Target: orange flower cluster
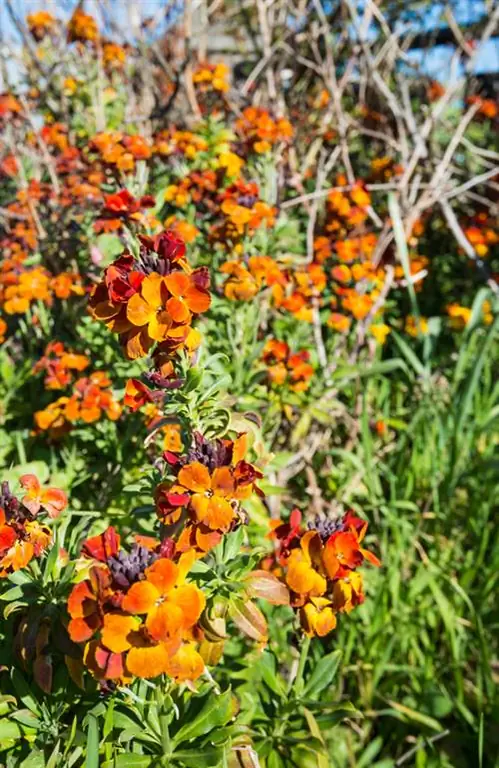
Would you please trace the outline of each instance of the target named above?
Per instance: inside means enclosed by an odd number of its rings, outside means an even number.
[[[122,683],[135,677],[152,678],[165,674],[179,681],[196,679],[204,672],[204,662],[197,649],[197,642],[202,636],[198,621],[205,606],[205,596],[197,586],[188,580],[188,573],[195,559],[194,553],[182,554],[174,560],[172,550],[153,540],[139,540],[128,553],[121,549],[119,535],[110,527],[104,533],[87,540],[82,549],[84,556],[90,560],[88,578],[74,586],[68,600],[68,611],[71,619],[67,630],[73,642],[84,644],[83,660],[86,666],[98,681],[109,680]]]
[[[272,258],[267,256],[250,256],[246,263],[235,260],[228,261],[221,265],[220,271],[228,277],[224,284],[224,293],[227,298],[233,300],[251,300],[263,287],[271,287],[277,296],[281,296],[281,290],[286,284],[287,280],[286,276]]]
[[[468,97],[467,102],[469,105],[478,104],[478,115],[490,120],[498,119],[499,113],[499,102],[496,100],[485,98],[484,98],[477,95]]]
[[[54,16],[47,11],[42,10],[27,15],[26,20],[29,30],[35,40],[40,41],[47,35],[53,32],[56,26],[57,22]]]
[[[102,132],[95,135],[89,143],[89,151],[94,150],[98,152],[100,158],[105,164],[122,172],[134,171],[137,161],[149,159],[152,155],[152,150],[147,140],[143,137],[139,135],[127,135],[116,131],[114,132]]]
[[[55,488],[43,488],[35,475],[27,474],[20,477],[20,483],[26,494],[20,500],[10,491],[8,482],[3,482],[0,487],[0,578],[4,578],[13,572],[26,567],[33,558],[41,555],[52,541],[51,530],[36,519],[41,512],[48,514],[52,518],[56,517],[67,507],[67,496],[62,490]]]
[[[193,74],[192,80],[200,94],[206,94],[213,92],[224,94],[228,92],[230,86],[228,81],[229,69],[227,65],[222,62],[213,64],[205,62],[199,65]]]
[[[364,223],[367,219],[367,209],[371,202],[369,193],[363,188],[362,184],[358,182],[346,193],[339,190],[333,190],[328,194],[326,207],[328,218],[325,228],[326,231],[341,236],[345,234],[350,230]],[[347,180],[341,177],[337,179],[339,187]]]
[[[213,170],[207,169],[203,171],[193,171],[185,176],[175,184],[170,184],[165,191],[165,201],[170,204],[178,208],[186,208],[189,203],[195,203],[198,212],[208,211],[213,212],[216,210],[216,197],[219,184],[219,180],[216,173]]]
[[[155,203],[154,197],[150,195],[146,195],[136,199],[128,190],[122,189],[117,192],[110,194],[104,196],[104,204],[101,217],[94,222],[94,229],[96,233],[121,231],[126,223],[135,222],[142,225],[146,222],[141,209],[154,207]]]
[[[275,339],[269,339],[265,344],[262,355],[262,360],[268,367],[268,377],[270,382],[275,385],[280,386],[289,381],[289,388],[296,392],[302,392],[309,388],[311,378],[315,370],[309,361],[310,356],[308,351],[304,350],[291,354],[289,346],[286,342]]]
[[[111,41],[104,41],[102,45],[102,55],[104,67],[109,71],[116,69],[121,69],[124,65],[126,61],[126,52],[124,47]]]
[[[384,182],[388,181],[394,177],[400,175],[403,171],[403,167],[395,162],[393,158],[389,156],[382,156],[371,161],[371,176],[373,181],[380,181]]]
[[[13,266],[11,260],[6,260],[2,265],[0,273],[0,304],[7,315],[22,314],[28,311],[33,303],[40,301],[51,307],[54,298],[66,299],[72,296],[80,296],[85,293],[80,276],[72,273],[62,272],[55,277],[42,267],[36,267],[29,269],[24,269],[18,264]]]
[[[44,385],[47,390],[54,390],[63,389],[71,383],[73,371],[81,372],[87,368],[90,363],[89,359],[84,355],[79,354],[66,350],[62,342],[52,341],[47,346],[43,355],[34,366],[32,370],[34,374],[44,371],[45,373]]]
[[[177,548],[180,552],[195,551],[204,554],[219,542],[223,534],[237,527],[244,518],[240,505],[241,501],[248,498],[254,493],[262,494],[255,482],[263,475],[258,469],[245,460],[247,449],[247,436],[243,433],[235,441],[223,439],[207,440],[199,433],[195,433],[193,445],[184,456],[167,450],[164,455],[172,479],[161,483],[156,489],[155,498],[157,515],[164,525],[178,531]]]
[[[34,415],[35,424],[39,430],[49,432],[51,437],[57,438],[67,433],[75,423],[82,422],[88,424],[93,423],[101,419],[103,413],[112,421],[117,420],[121,414],[122,408],[112,393],[110,380],[104,372],[98,371],[76,381],[71,396],[62,396],[43,410],[36,411]]]
[[[291,605],[298,610],[301,626],[307,635],[325,636],[336,627],[338,613],[347,613],[364,601],[362,575],[355,570],[365,559],[378,567],[381,561],[361,545],[367,530],[368,523],[348,512],[342,517],[334,519],[317,517],[307,530],[301,526],[301,513],[294,509],[288,522],[275,521],[271,537],[277,541],[276,565],[278,574],[291,591]]]
[[[304,268],[299,268],[290,274],[287,289],[280,288],[274,290],[274,296],[275,306],[291,313],[298,319],[307,322],[313,322],[313,303],[315,299],[320,304],[320,296],[327,284],[326,274],[321,264],[313,262]]]
[[[497,230],[497,222],[490,220],[487,214],[478,214],[475,218],[475,222],[471,225],[464,228],[464,232],[467,238],[474,248],[478,256],[483,258],[489,255],[490,249],[499,244],[499,233]]]
[[[271,227],[275,221],[276,209],[259,199],[259,188],[255,182],[247,183],[239,179],[220,192],[217,199],[223,219],[221,223],[212,226],[209,237],[211,241],[219,243],[226,249],[239,248],[241,239],[246,236],[250,236],[263,224],[267,227]]]
[[[208,143],[204,138],[186,130],[178,130],[175,128],[171,128],[162,131],[154,136],[154,140],[153,151],[157,154],[164,157],[177,156],[182,156],[190,160],[194,159],[200,152],[205,152],[208,148]]]
[[[290,122],[284,118],[273,118],[266,109],[258,107],[250,106],[243,110],[242,116],[235,121],[235,128],[245,146],[247,151],[252,151],[261,154],[267,152],[276,144],[280,142],[288,142],[293,136],[293,129]]]
[[[463,306],[457,303],[451,303],[446,308],[446,312],[449,317],[451,327],[456,330],[462,330],[470,321],[472,314],[471,308]],[[493,322],[494,316],[491,310],[491,303],[486,299],[482,304],[482,315],[484,324],[489,325]]]
[[[102,280],[93,290],[89,305],[92,316],[105,323],[108,328],[119,335],[121,343],[129,360],[144,357],[155,344],[155,356],[173,355],[181,349],[193,350],[199,343],[199,336],[191,327],[193,316],[204,312],[210,307],[209,276],[207,269],[203,268],[192,270],[185,260],[185,244],[169,231],[154,238],[142,237],[139,258],[135,259],[131,254],[124,254],[106,269]]]
[[[87,42],[94,43],[99,39],[99,34],[97,24],[95,20],[91,15],[87,14],[81,9],[80,5],[78,5],[70,19],[67,31],[67,38],[68,42]]]

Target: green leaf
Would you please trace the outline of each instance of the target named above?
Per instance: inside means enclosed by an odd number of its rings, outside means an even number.
[[[276,694],[280,698],[286,697],[286,690],[281,680],[276,673],[276,661],[274,655],[268,651],[264,651],[260,657],[259,666],[262,676],[264,682],[272,692]]]
[[[373,760],[379,753],[383,745],[383,739],[379,736],[374,739],[370,742],[366,748],[358,758],[356,764],[356,768],[371,768]]]
[[[283,759],[279,754],[279,753],[274,750],[267,756],[266,763],[267,768],[285,768],[285,763]]]
[[[99,730],[97,718],[93,715],[89,713],[88,717],[87,740],[87,752],[85,768],[99,768]]]
[[[316,716],[317,723],[323,732],[329,728],[333,727],[347,718],[351,718],[355,717],[362,718],[362,713],[350,702],[345,702],[335,707],[331,708],[328,707],[327,713],[321,714]]]
[[[10,717],[25,726],[29,728],[39,729],[41,723],[40,719],[29,709],[24,709],[13,712]]]
[[[173,743],[177,744],[197,738],[208,733],[217,727],[225,725],[231,718],[233,713],[232,702],[232,691],[229,689],[221,694],[210,693],[205,704],[195,719],[191,722],[186,722],[173,738]]]
[[[227,750],[223,747],[203,747],[198,749],[185,750],[174,752],[173,757],[174,761],[179,763],[187,768],[216,768],[222,761]]]
[[[124,753],[103,764],[102,768],[149,768],[153,762],[153,757],[139,755],[131,753]]]
[[[342,655],[342,650],[336,650],[321,658],[315,666],[314,671],[305,685],[304,692],[304,697],[316,698],[320,692],[332,683],[338,669]]]
[[[25,705],[29,710],[39,717],[41,716],[41,711],[38,702],[32,693],[28,684],[18,670],[13,669],[11,673],[11,679],[17,696]]]
[[[21,729],[18,724],[6,718],[2,718],[0,721],[0,741],[8,739],[12,739],[16,740],[22,737],[22,733]]]
[[[443,726],[435,719],[413,709],[394,701],[388,701],[388,704],[393,708],[394,712],[400,714],[402,721],[413,721],[425,726],[432,730],[439,732],[443,731]]]
[[[97,247],[104,257],[104,259],[101,266],[107,266],[116,257],[123,252],[124,246],[119,237],[116,235],[105,233],[99,236],[96,241],[96,245]]]

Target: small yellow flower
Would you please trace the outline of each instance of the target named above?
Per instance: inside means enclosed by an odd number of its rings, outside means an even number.
[[[369,329],[371,333],[379,344],[382,345],[384,344],[388,335],[390,334],[391,330],[389,326],[383,323],[376,324],[372,324]]]

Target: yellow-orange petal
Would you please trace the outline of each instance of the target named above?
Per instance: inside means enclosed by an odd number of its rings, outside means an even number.
[[[127,318],[134,326],[141,327],[148,324],[151,318],[154,317],[156,311],[156,307],[152,307],[138,292],[131,297],[127,305]]]
[[[40,493],[41,489],[41,485],[37,477],[33,474],[26,474],[21,476],[19,481],[22,487],[27,491],[27,495],[31,498],[36,498]]]
[[[73,642],[77,643],[86,642],[91,638],[95,631],[96,625],[84,618],[75,618],[70,621],[68,625],[68,630],[69,636]]]
[[[299,594],[307,594],[313,590],[317,592],[319,582],[317,578],[322,579],[323,585],[322,594],[326,589],[326,581],[306,562],[294,562],[290,564],[286,577],[286,581],[291,590]]]
[[[151,338],[156,341],[162,341],[166,339],[169,330],[171,326],[171,319],[170,314],[166,311],[162,311],[155,314],[150,318],[148,326],[148,333]]]
[[[183,272],[177,271],[167,275],[164,279],[167,287],[173,297],[182,297],[190,287],[191,283],[189,276]]]
[[[146,328],[138,328],[131,331],[125,336],[125,348],[128,359],[133,360],[146,356],[150,348],[154,342],[149,336]]]
[[[326,546],[323,551],[322,556],[323,563],[327,574],[330,579],[334,579],[339,571],[341,564],[334,551],[332,547]]]
[[[153,563],[150,567],[146,569],[145,574],[147,579],[157,590],[160,596],[164,596],[168,594],[175,584],[178,577],[178,569],[177,565],[167,558],[160,558]]]
[[[210,294],[206,291],[199,290],[198,288],[193,287],[187,291],[184,297],[191,311],[197,314],[205,312],[209,309],[211,302]]]
[[[74,586],[68,598],[67,607],[69,613],[72,618],[81,618],[87,616],[95,611],[96,604],[94,595],[90,589],[88,581],[82,581]]]
[[[67,496],[62,490],[55,488],[47,488],[42,491],[40,500],[42,505],[46,510],[51,518],[55,518],[58,517],[67,505]]]
[[[178,606],[169,600],[167,600],[152,608],[147,617],[146,622],[146,627],[152,638],[158,642],[166,642],[170,641],[182,633],[184,626],[184,615],[181,607]]]
[[[103,622],[103,626],[101,634],[101,641],[108,649],[114,653],[120,653],[129,649],[131,644],[128,638],[131,632],[137,629],[138,623],[134,617],[120,614],[105,614]]]
[[[235,516],[234,510],[230,503],[224,498],[214,496],[209,499],[209,501],[207,513],[204,521],[211,529],[218,530],[225,530],[231,523]]]
[[[205,666],[202,658],[195,648],[193,644],[184,644],[179,649],[176,654],[167,660],[165,672],[178,681],[191,680],[195,680],[203,674]]]
[[[158,309],[159,307],[164,306],[164,302],[166,298],[165,283],[165,278],[157,273],[152,273],[145,277],[141,284],[140,288],[142,296],[147,304],[154,310]]]
[[[197,558],[195,551],[191,549],[191,550],[182,553],[177,563],[178,569],[178,575],[176,584],[179,585],[183,584],[187,575],[192,567]]]
[[[204,494],[194,494],[191,498],[191,506],[195,513],[197,520],[203,521],[207,518],[208,514],[209,498]]]
[[[174,322],[184,324],[189,322],[191,318],[191,313],[188,306],[184,300],[176,297],[171,297],[166,304],[166,308],[168,313]]]
[[[154,584],[147,580],[143,580],[135,583],[131,586],[127,593],[123,598],[122,605],[123,610],[132,614],[140,614],[147,613],[153,607],[155,603],[160,597],[160,593]]]
[[[163,644],[146,647],[132,647],[127,655],[126,662],[126,669],[133,675],[143,678],[154,678],[166,672],[167,665],[169,660],[169,651],[167,646]]]
[[[205,596],[201,590],[193,584],[185,584],[172,591],[168,602],[172,602],[173,604],[181,609],[183,616],[183,628],[187,629],[193,626],[198,620],[206,604]]]
[[[235,465],[240,461],[245,458],[247,452],[248,444],[248,438],[246,433],[242,433],[233,443],[232,464]]]
[[[187,489],[196,492],[203,492],[211,489],[211,480],[209,471],[204,465],[199,462],[193,462],[183,467],[178,474],[178,482]]]
[[[229,468],[224,466],[215,469],[212,476],[212,491],[216,496],[229,497],[233,495],[235,486],[234,480],[231,472]]]

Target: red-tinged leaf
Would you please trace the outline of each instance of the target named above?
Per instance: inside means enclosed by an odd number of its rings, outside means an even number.
[[[252,639],[262,643],[267,641],[267,626],[265,618],[262,613],[254,603],[249,600],[244,601],[240,598],[232,598],[229,611],[231,617],[238,628],[246,635]]]
[[[33,673],[35,681],[40,688],[46,693],[51,693],[52,688],[53,670],[52,664],[49,656],[43,655],[39,655],[35,660],[33,664]]]
[[[249,596],[263,599],[274,605],[288,605],[290,601],[290,597],[289,592],[285,584],[272,574],[263,570],[256,570],[248,575],[245,580],[247,586],[246,589]]]

